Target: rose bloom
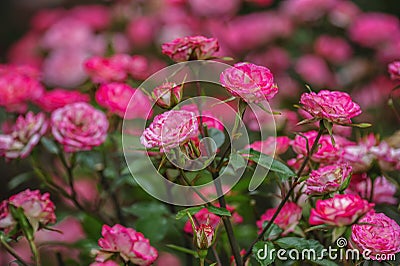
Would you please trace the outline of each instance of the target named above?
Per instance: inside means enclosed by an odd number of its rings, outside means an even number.
[[[156,102],[157,105],[161,107],[166,109],[174,107],[177,104],[181,101],[182,97],[182,86],[183,85],[179,86],[174,83],[168,82],[165,83],[155,88],[154,89],[152,93],[152,97]]]
[[[105,83],[115,81],[123,81],[127,78],[129,70],[131,66],[132,60],[131,56],[124,54],[116,54],[108,58],[96,56],[90,58],[84,63],[84,67],[86,71],[91,78],[95,83]]]
[[[392,148],[387,142],[383,141],[380,144],[371,148],[370,151],[373,155],[375,155],[378,160],[380,168],[385,171],[389,171],[400,170],[400,148]]]
[[[400,61],[394,61],[388,65],[388,71],[392,80],[399,80],[400,78]]]
[[[36,104],[43,110],[47,112],[51,112],[68,104],[79,102],[89,102],[90,100],[89,95],[76,91],[67,90],[59,88],[57,88],[50,91],[45,92],[40,98],[35,101],[35,105]]]
[[[127,228],[121,225],[117,224],[112,227],[103,224],[102,231],[102,238],[99,239],[98,244],[101,249],[97,251],[96,262],[104,263],[115,254],[119,254],[124,262],[130,262],[136,265],[150,265],[158,258],[158,253],[156,249],[150,245],[149,241],[142,233],[138,232],[131,228]]]
[[[383,13],[375,13],[372,12],[368,13],[364,13],[357,16],[355,20],[352,24],[349,29],[349,35],[351,39],[357,43],[367,47],[375,47],[385,43],[391,40],[395,36],[399,34],[400,28],[399,19],[395,16]]]
[[[11,112],[17,112],[22,113],[26,111],[27,107],[26,102],[30,100],[34,100],[40,97],[44,90],[43,86],[39,83],[39,73],[37,69],[27,66],[0,65],[0,106],[5,107],[6,111]]]
[[[278,88],[274,82],[273,76],[271,72],[268,68],[249,63],[238,63],[231,67],[225,70],[221,73],[220,80],[221,84],[233,95],[243,98],[247,103],[256,103],[272,99],[278,91]]]
[[[265,140],[263,141],[256,141],[251,144],[247,146],[247,148],[251,148],[262,153],[267,154],[272,156],[277,155],[279,155],[285,153],[288,149],[291,143],[291,141],[288,137],[284,136],[281,136],[277,137],[269,137]]]
[[[349,94],[344,92],[336,91],[321,90],[317,93],[313,92],[309,93],[303,93],[301,96],[300,103],[302,104],[302,108],[316,118],[325,119],[332,122],[342,124],[347,124],[352,123],[350,119],[361,114],[361,110],[359,105],[353,102]]]
[[[373,190],[372,202],[379,204],[397,204],[398,199],[395,195],[397,191],[396,185],[389,181],[383,176],[375,177],[374,183]],[[345,192],[348,194],[355,194],[365,199],[369,199],[371,195],[371,178],[365,173],[360,174],[353,174],[349,186]]]
[[[340,187],[347,178],[351,176],[352,167],[346,164],[342,164],[340,165],[330,165],[311,171],[309,178],[306,181],[306,194],[311,195],[321,195],[333,192],[338,191]]]
[[[79,48],[73,47],[74,48],[62,49],[58,49],[51,51],[47,57],[44,60],[42,70],[43,68],[43,79],[45,83],[49,86],[53,87],[72,88],[79,86],[84,83],[88,76],[85,72],[83,64],[90,54],[84,50]]]
[[[51,223],[56,223],[55,208],[53,203],[50,199],[50,194],[48,193],[41,194],[39,190],[32,191],[29,189],[26,190],[21,192],[10,197],[7,201],[3,201],[1,205],[0,212],[0,229],[2,228],[7,230],[11,230],[8,226],[12,226],[15,224],[6,204],[10,204],[17,208],[22,208],[25,216],[26,216],[35,233],[41,226],[45,226]]]
[[[207,125],[207,128],[213,128],[217,129],[221,131],[224,131],[224,127],[222,122],[209,110],[202,110],[201,115],[201,120],[200,117],[200,113],[198,108],[196,104],[189,104],[187,105],[181,106],[181,110],[189,111],[195,113],[196,117],[197,115],[199,126],[201,122],[202,123]]]
[[[0,135],[0,156],[4,156],[8,159],[25,158],[29,155],[33,148],[37,145],[41,138],[46,132],[48,128],[48,121],[44,114],[40,113],[36,115],[29,111],[25,116],[19,116],[16,121],[14,125],[11,126],[9,134],[4,135]]]
[[[352,53],[352,49],[348,42],[344,39],[339,37],[334,37],[327,35],[322,35],[314,42],[314,49],[316,53],[325,58],[329,61],[333,63],[343,63],[351,57]]]
[[[140,139],[141,143],[147,148],[159,147],[161,151],[168,151],[173,148],[175,148],[192,138],[197,137],[199,132],[198,127],[198,122],[197,118],[193,112],[182,110],[171,110],[158,115],[154,119],[148,128],[145,129]]]
[[[283,236],[293,232],[298,223],[301,218],[302,214],[302,208],[293,202],[287,202],[283,207],[274,221],[274,224],[278,225],[283,230],[282,234]],[[267,209],[258,222],[256,223],[258,228],[260,233],[263,229],[263,225],[265,221],[270,221],[275,212],[277,208]]]
[[[203,60],[211,58],[219,49],[218,41],[214,38],[207,38],[203,36],[187,36],[189,37],[178,38],[170,42],[162,44],[162,53],[170,57],[173,61],[178,62],[182,62],[192,60]]]
[[[91,264],[89,265],[92,266],[120,266],[120,264],[111,260],[107,260],[109,261],[101,262],[94,262]]]
[[[324,200],[319,199],[316,203],[316,207],[311,210],[309,221],[310,225],[317,225],[324,224],[336,226],[340,227],[350,225],[356,222],[359,218],[363,216],[373,208],[374,204],[367,201],[357,195],[343,194],[345,195],[337,194],[332,198]]]
[[[372,164],[376,156],[370,152],[370,149],[377,144],[377,139],[374,134],[370,134],[359,141],[357,144],[353,143],[345,146],[341,149],[340,162],[345,162],[351,165],[353,169],[353,172],[359,173],[368,171]]]
[[[393,220],[382,213],[369,212],[358,222],[366,224],[356,224],[352,226],[351,245],[361,251],[367,250],[371,251],[370,258],[374,260],[382,260],[383,255],[395,254],[400,252],[400,226]]]
[[[198,222],[200,224],[207,224],[211,226],[214,230],[216,230],[221,221],[221,217],[213,213],[209,212],[207,208],[203,208],[193,216],[194,220]],[[231,212],[232,216],[231,217],[232,222],[236,224],[239,224],[243,222],[243,217],[238,214],[235,210],[235,208],[227,204],[226,209]],[[193,234],[193,229],[189,219],[188,219],[184,226],[184,232],[188,233],[189,234]],[[219,207],[219,205],[216,206]]]
[[[313,86],[322,87],[331,86],[335,86],[335,79],[328,65],[325,60],[321,57],[313,54],[307,54],[300,57],[295,64],[295,70],[301,77],[305,81]]]
[[[51,116],[51,127],[52,133],[55,139],[64,146],[64,150],[67,152],[71,152],[89,150],[96,146],[101,145],[105,140],[107,136],[107,131],[109,123],[104,113],[96,109],[87,103],[80,102],[67,105],[54,111]]]
[[[142,118],[146,118],[146,115],[150,112],[151,108],[151,103],[147,96],[138,89],[132,89],[129,85],[122,83],[112,82],[114,83],[102,84],[96,92],[95,97],[96,101],[102,106],[106,108],[111,112],[123,118],[127,119]],[[131,99],[135,95],[134,101],[129,104]]]
[[[332,144],[331,137],[328,135],[322,135],[318,143],[318,146],[315,152],[312,154],[311,159],[316,162],[327,164],[330,164],[338,161],[340,157],[340,148],[350,144],[351,142],[342,137],[334,135],[335,145]],[[310,150],[315,141],[318,134],[317,131],[312,130],[304,133],[300,136],[301,135],[296,135],[293,141],[292,146],[294,152],[300,155],[300,159],[305,157],[308,153],[307,148],[307,139],[309,148]]]

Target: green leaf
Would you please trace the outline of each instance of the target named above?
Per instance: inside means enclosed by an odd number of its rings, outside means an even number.
[[[273,243],[269,241],[258,241],[253,247],[252,251],[253,255],[260,264],[260,265],[265,266],[272,264],[275,260],[276,258],[276,252],[272,252],[272,250],[276,248],[275,247]]]
[[[213,139],[214,140],[217,147],[218,148],[222,146],[224,144],[225,140],[225,136],[224,132],[221,131],[215,128],[210,128],[206,129],[208,130],[209,137]]]
[[[13,177],[8,183],[7,186],[10,190],[14,189],[22,184],[27,181],[34,177],[34,172],[30,171],[28,172],[22,173],[18,175]]]
[[[215,214],[219,216],[226,216],[230,217],[231,215],[231,214],[227,209],[219,207],[213,206],[215,205],[209,205],[211,206],[207,206],[208,211]]]
[[[253,161],[258,164],[274,172],[285,179],[287,179],[296,175],[287,165],[277,160],[276,160],[270,156],[257,151],[253,149],[250,149],[250,156],[249,160]],[[246,154],[247,150],[245,150],[241,152],[245,154]]]
[[[340,237],[344,234],[347,229],[347,227],[343,226],[341,227],[336,227],[333,229],[332,236],[332,243],[334,242]]]
[[[350,174],[344,181],[341,185],[339,189],[340,192],[342,192],[347,189],[350,183],[352,175]]]
[[[136,221],[135,225],[135,229],[140,232],[142,233],[153,243],[163,240],[168,231],[168,227],[169,229],[167,218],[157,215],[147,215],[145,216],[140,218]]]
[[[335,141],[333,135],[332,129],[333,127],[333,123],[329,121],[324,119],[323,121],[322,119],[325,128],[326,128],[330,136],[331,140],[333,146],[335,146]]]
[[[274,240],[278,238],[283,231],[279,226],[274,223],[272,223],[272,224],[268,230],[266,232],[264,236],[264,240]],[[269,221],[264,221],[263,224],[263,229],[267,225]]]
[[[243,156],[237,153],[232,153],[229,158],[229,165],[231,165],[234,171],[236,171],[244,167],[246,167],[247,164],[245,158],[244,160]]]
[[[54,154],[58,154],[59,152],[59,150],[57,146],[54,141],[48,138],[44,137],[42,137],[41,140],[42,145],[44,146],[49,153]]]
[[[176,214],[176,219],[178,220],[188,215],[186,214],[189,213],[192,215],[193,215],[198,212],[205,207],[203,206],[194,206],[196,207],[192,207],[184,209],[180,211]]]
[[[101,234],[102,227],[102,223],[98,220],[91,216],[85,214],[82,221],[82,226],[84,231],[89,239],[96,241],[100,238]]]

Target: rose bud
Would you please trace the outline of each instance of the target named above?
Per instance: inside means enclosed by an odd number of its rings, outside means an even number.
[[[152,97],[156,102],[156,104],[162,108],[169,109],[173,107],[180,102],[182,98],[182,94],[183,84],[181,86],[177,86],[175,83],[167,82],[155,88],[152,93]]]

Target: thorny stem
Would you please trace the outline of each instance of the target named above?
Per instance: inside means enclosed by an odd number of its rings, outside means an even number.
[[[41,266],[40,257],[40,255],[37,248],[36,244],[35,244],[33,239],[30,239],[28,238],[29,245],[33,255],[34,261],[36,266]]]
[[[289,199],[295,188],[299,183],[299,180],[312,155],[316,150],[318,146],[318,143],[321,137],[325,130],[322,119],[320,122],[320,126],[317,137],[316,138],[310,150],[304,160],[302,164],[297,173],[293,183],[290,188],[285,197],[277,208],[274,214],[268,223],[247,250],[243,258],[243,266],[245,265],[246,261],[250,255],[252,251],[253,246],[259,241],[260,241],[271,226],[285,204]]]

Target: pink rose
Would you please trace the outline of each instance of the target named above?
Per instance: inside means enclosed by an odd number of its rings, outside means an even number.
[[[114,83],[102,84],[96,92],[95,97],[96,101],[102,106],[106,108],[112,113],[114,113],[119,116],[126,119],[142,118],[145,119],[147,114],[151,111],[151,103],[147,96],[138,89],[132,89],[129,85],[122,83],[112,82]],[[135,104],[129,104],[131,98],[135,93]]]
[[[296,20],[303,22],[314,21],[322,17],[334,6],[337,1],[335,0],[289,0],[282,3],[281,8],[284,14],[292,17]]]
[[[286,235],[294,231],[294,230],[302,216],[302,208],[293,202],[287,202],[283,207],[274,221],[274,224],[278,225],[283,230],[282,235]],[[275,212],[277,208],[271,208],[266,211],[256,223],[260,233],[263,229],[263,225],[266,221],[270,221]]]
[[[388,71],[392,80],[399,80],[400,78],[400,61],[394,61],[388,65]]]
[[[249,144],[248,147],[265,154],[272,155],[270,156],[279,155],[285,153],[288,149],[291,143],[291,141],[288,137],[284,136],[280,136],[278,137],[268,137],[266,140],[262,141],[257,141],[253,142],[250,146]]]
[[[205,208],[203,208],[192,217],[200,224],[207,224],[211,226],[214,230],[216,230],[221,220],[220,216],[217,216],[217,215],[210,212]],[[234,207],[228,205],[227,204],[226,209],[231,212],[232,216],[231,217],[233,223],[238,224],[242,223],[243,221],[243,217],[241,216],[236,212]],[[189,234],[193,234],[193,231],[192,226],[189,220],[185,223],[184,227],[184,231]],[[218,204],[217,207],[219,206]]]
[[[97,251],[96,262],[104,263],[117,252],[125,263],[129,261],[136,265],[150,265],[158,258],[158,253],[156,249],[150,245],[149,241],[142,233],[138,232],[131,228],[122,227],[124,226],[117,224],[112,227],[103,224],[102,233],[102,238],[99,239],[98,244],[101,249]]]
[[[379,204],[397,204],[398,200],[395,195],[397,191],[396,185],[387,180],[384,176],[379,176],[374,179],[372,202]],[[371,178],[365,173],[360,174],[356,174],[352,176],[349,186],[345,192],[349,194],[355,194],[365,199],[369,199],[371,196]]]
[[[94,36],[95,36],[93,31],[90,26],[86,24],[78,19],[70,17],[65,17],[52,24],[51,26],[44,34],[40,43],[43,48],[50,49],[75,49],[78,47],[83,50],[88,51],[91,47]]]
[[[238,63],[227,69],[221,73],[220,80],[221,84],[233,95],[243,98],[247,102],[251,103],[253,102],[257,103],[266,100],[272,99],[278,91],[278,88],[274,82],[273,76],[271,72],[268,68],[248,63]]]
[[[189,111],[195,113],[196,117],[197,115],[199,125],[202,123],[207,125],[208,128],[213,128],[217,129],[221,131],[224,131],[224,127],[222,122],[214,115],[212,111],[208,110],[202,110],[201,115],[201,120],[200,117],[200,113],[196,104],[189,104],[181,107],[181,110]]]
[[[181,101],[182,97],[182,89],[183,85],[178,86],[175,83],[167,82],[155,88],[154,89],[152,93],[152,97],[156,102],[157,105],[163,108],[168,109],[173,107]]]
[[[79,86],[84,83],[87,78],[86,74],[83,67],[83,64],[90,54],[86,50],[74,48],[62,49],[58,49],[51,51],[49,55],[44,59],[43,66],[43,79],[46,84],[53,87],[73,88]]]
[[[191,36],[187,37],[181,38],[176,39],[171,42],[162,44],[162,52],[176,62],[182,62],[192,60],[203,60],[211,58],[219,49],[218,41],[214,38],[207,38],[203,36]]]
[[[67,105],[54,111],[51,116],[51,125],[52,133],[55,139],[64,146],[64,150],[67,152],[72,152],[92,149],[93,147],[101,145],[107,137],[108,121],[104,113],[98,110],[86,103],[81,102]]]
[[[34,68],[27,66],[0,65],[0,106],[5,107],[8,112],[18,112],[22,113],[26,111],[27,107],[26,103],[30,100],[34,100],[38,98],[42,95],[44,90],[43,86],[39,83],[39,72]]]
[[[379,165],[382,170],[389,171],[400,170],[400,148],[394,148],[390,147],[388,143],[384,141],[382,141],[379,145],[372,147],[371,147],[370,151],[378,160]]]
[[[84,63],[84,67],[86,71],[91,78],[95,83],[105,83],[115,81],[119,82],[123,81],[127,78],[129,70],[131,67],[132,59],[130,55],[124,54],[116,54],[108,58],[96,56],[90,58]]]
[[[312,209],[310,214],[309,223],[312,225],[326,224],[340,227],[350,225],[354,223],[361,217],[371,210],[375,205],[363,199],[356,195],[344,194],[345,195],[337,194],[332,198],[324,200],[319,199],[316,203],[316,207]]]
[[[311,195],[320,195],[338,191],[341,186],[346,179],[350,177],[352,168],[346,164],[339,165],[331,165],[319,168],[319,169],[311,171],[309,178],[306,181],[306,194]]]
[[[352,226],[351,245],[361,251],[367,250],[371,251],[370,259],[382,261],[383,255],[395,254],[400,252],[400,226],[393,220],[381,213],[370,212],[358,221],[365,224],[356,224]]]
[[[322,135],[318,143],[318,147],[311,157],[313,161],[326,164],[330,164],[338,161],[340,157],[340,148],[352,142],[347,140],[342,137],[334,135],[335,145],[332,144],[331,137],[328,135]],[[301,157],[299,158],[303,158],[308,155],[307,144],[308,141],[308,147],[310,150],[315,141],[318,134],[317,131],[309,131],[302,134],[302,136],[298,135],[294,138],[292,145],[293,150]]]
[[[25,116],[19,116],[16,121],[14,125],[11,126],[9,134],[4,135],[0,135],[0,156],[4,156],[8,159],[25,158],[29,155],[33,148],[37,145],[41,138],[46,132],[48,128],[48,121],[44,114],[40,113],[36,115],[29,111]]]
[[[365,172],[371,167],[374,160],[376,156],[369,151],[375,144],[376,146],[377,141],[376,137],[372,134],[371,134],[364,138],[356,144],[354,143],[345,146],[341,149],[340,160],[341,162],[345,162],[352,166],[354,172],[358,173]]]
[[[399,19],[395,16],[383,13],[374,13],[365,13],[358,15],[353,23],[349,29],[349,34],[351,39],[356,42],[364,46],[369,47],[375,47],[381,44],[385,44],[387,42],[391,40],[400,33],[400,26]]]
[[[350,119],[361,114],[361,110],[359,105],[353,102],[350,96],[346,92],[334,91],[322,90],[317,93],[313,92],[309,93],[303,93],[301,97],[300,102],[302,104],[302,108],[316,118],[323,119],[336,123],[343,124],[347,124],[352,123]]]
[[[51,112],[68,104],[79,102],[89,102],[90,98],[89,95],[82,93],[78,91],[73,91],[57,88],[50,91],[45,92],[40,98],[34,102],[43,110],[47,112]]]
[[[39,190],[32,191],[29,189],[26,190],[12,196],[8,199],[7,203],[2,202],[2,210],[3,212],[0,217],[4,219],[0,219],[0,225],[4,226],[4,224],[10,224],[10,219],[13,220],[4,204],[8,204],[12,205],[17,208],[22,208],[24,213],[32,227],[35,232],[41,228],[41,226],[45,226],[51,223],[56,223],[55,208],[53,203],[50,199],[50,194],[48,193],[41,194]]]
[[[147,148],[159,147],[161,151],[167,151],[180,145],[195,137],[199,134],[198,123],[196,115],[192,112],[181,110],[171,110],[158,115],[154,119],[148,128],[145,129],[140,139],[141,143]]]
[[[301,77],[305,81],[313,86],[319,87],[332,86],[336,83],[333,75],[326,62],[322,57],[312,54],[307,54],[300,57],[295,64],[295,70]]]
[[[352,48],[346,40],[339,37],[334,37],[327,35],[322,35],[314,42],[314,49],[316,53],[325,58],[329,61],[333,63],[342,63],[349,59],[352,54]]]

